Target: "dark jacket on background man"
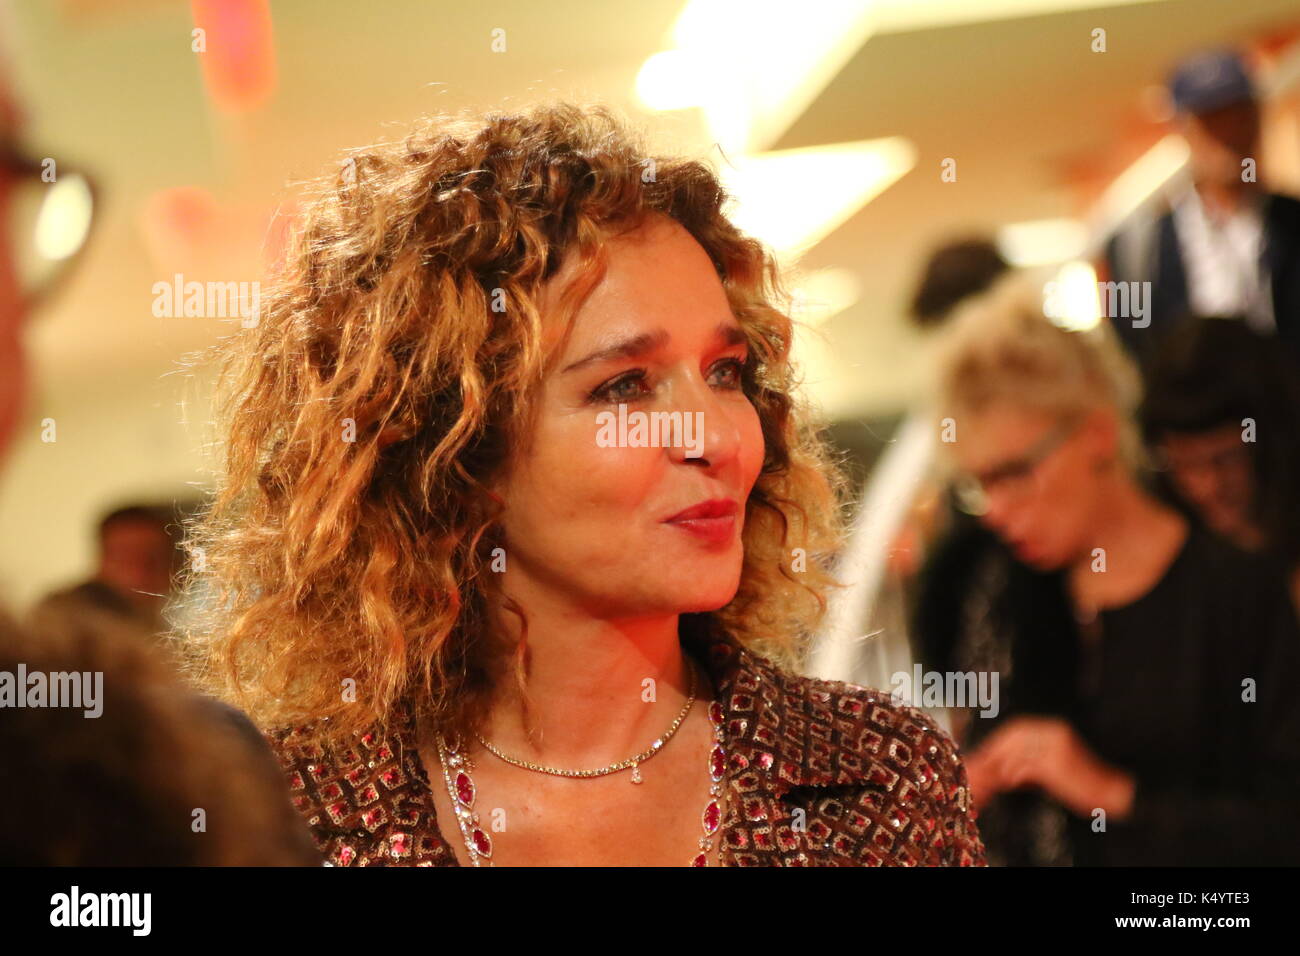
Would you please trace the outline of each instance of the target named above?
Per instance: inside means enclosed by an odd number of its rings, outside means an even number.
[[[1132,318],[1112,318],[1113,327],[1126,348],[1143,366],[1151,360],[1160,342],[1190,316],[1188,278],[1172,210],[1166,205],[1153,217],[1141,218],[1112,237],[1105,247],[1105,265],[1110,281],[1151,281],[1150,326],[1135,327]],[[1279,338],[1300,355],[1300,200],[1279,194],[1267,194],[1264,206],[1264,257],[1272,293],[1273,312]]]

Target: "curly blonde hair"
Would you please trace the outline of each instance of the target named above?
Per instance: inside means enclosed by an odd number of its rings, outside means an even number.
[[[687,616],[682,627],[720,628],[746,646],[785,665],[796,664],[833,583],[826,569],[840,536],[839,474],[794,397],[789,354],[792,332],[774,261],[758,242],[739,233],[722,212],[726,197],[713,171],[702,162],[647,155],[622,121],[606,109],[559,104],[508,115],[426,119],[403,141],[355,151],[342,166],[314,180],[284,264],[269,284],[258,324],[223,341],[218,391],[225,466],[214,497],[190,529],[189,549],[203,558],[194,586],[206,588],[184,637],[199,681],[270,728],[310,723],[324,741],[384,726],[398,701],[413,699],[421,715],[450,732],[473,730],[511,659],[521,680],[521,651],[490,632],[486,612],[497,585],[489,567],[502,506],[487,488],[531,427],[534,398],[547,366],[538,304],[544,287],[572,252],[582,263],[565,297],[573,311],[600,278],[604,239],[657,213],[677,221],[707,250],[751,349],[741,386],[761,419],[766,458],[745,510],[743,573],[734,600],[714,613]],[[342,691],[349,678],[361,689],[350,702]]]

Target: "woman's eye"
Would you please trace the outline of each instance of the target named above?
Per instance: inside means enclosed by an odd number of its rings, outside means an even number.
[[[599,386],[589,394],[589,401],[615,404],[632,402],[647,397],[652,391],[645,371],[639,369],[627,372]],[[709,382],[710,386],[731,390],[740,390],[743,382],[744,361],[735,357],[718,361],[709,371]]]
[[[711,383],[724,388],[738,389],[742,386],[744,363],[738,359],[732,358],[719,361],[713,368],[711,375]]]
[[[590,399],[594,401],[602,401],[614,403],[625,402],[642,397],[648,390],[646,386],[644,372],[637,370],[623,375],[598,387],[590,393]]]

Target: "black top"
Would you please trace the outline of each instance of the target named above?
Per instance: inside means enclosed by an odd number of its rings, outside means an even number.
[[[966,525],[951,546],[941,546],[925,579],[917,622],[921,652],[928,667],[963,670],[985,660],[1000,670],[1001,711],[995,720],[974,719],[969,744],[973,748],[1002,721],[1023,714],[1059,715],[1071,723],[1100,759],[1129,771],[1137,782],[1132,818],[1094,833],[1092,819],[1068,818],[1068,851],[1060,852],[1047,799],[1025,792],[999,796],[981,813],[980,824],[991,860],[1026,864],[1070,861],[1080,865],[1238,865],[1300,862],[1300,628],[1282,570],[1263,557],[1245,554],[1194,524],[1183,547],[1153,590],[1127,606],[1102,612],[1094,629],[1075,625],[1063,575],[1038,573],[1015,561],[986,531]],[[1242,700],[1253,688],[1254,702]],[[998,573],[975,573],[982,566]]]
[[[1137,787],[1131,819],[1121,824],[1109,822],[1105,833],[1093,833],[1088,821],[1075,821],[1075,864],[1168,865],[1300,863],[1300,630],[1283,573],[1267,560],[1248,555],[1194,527],[1186,543],[1157,585],[1134,603],[1099,614],[1098,641],[1092,648],[1082,640],[1075,726],[1100,757],[1135,774]]]

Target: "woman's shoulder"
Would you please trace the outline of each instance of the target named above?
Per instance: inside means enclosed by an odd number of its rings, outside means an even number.
[[[397,719],[368,731],[340,736],[331,733],[323,721],[269,731],[266,735],[287,777],[292,803],[309,825],[319,848],[332,865],[374,865],[402,860],[422,865],[444,863],[450,858],[425,812],[421,797],[425,784],[404,723]]]
[[[313,722],[304,724],[276,727],[263,731],[263,736],[272,750],[286,767],[312,761],[325,761],[335,758],[333,751],[337,748],[322,735],[320,722]]]
[[[385,759],[409,742],[411,723],[411,707],[409,701],[401,698],[384,717],[370,719],[360,724],[343,726],[334,722],[328,716],[299,723],[282,725],[263,730],[263,734],[272,748],[285,762],[300,763],[304,762],[351,765],[366,754],[371,759]]]
[[[1244,620],[1254,621],[1261,617],[1293,617],[1290,589],[1290,570],[1276,555],[1260,551],[1248,551],[1194,522],[1189,528],[1184,546],[1156,589],[1168,592],[1170,598],[1194,601],[1201,606],[1217,608],[1234,631],[1245,630],[1241,625]]]
[[[931,717],[887,692],[843,681],[795,674],[755,655],[746,655],[724,702],[737,731],[752,721],[748,742],[772,747],[785,759],[799,762],[802,777],[818,783],[849,783],[872,778],[883,779],[895,774],[928,789],[934,780],[954,781],[965,787],[965,776],[954,740]]]
[[[326,743],[321,736],[319,724],[309,723],[263,730],[263,736],[277,760],[288,785],[293,806],[315,829],[321,822],[321,814],[327,795],[323,783],[337,777],[339,769],[347,764],[337,751],[337,746]]]
[[[397,761],[402,754],[404,739],[399,728],[391,726],[377,726],[367,731],[341,735],[332,731],[327,719],[263,731],[264,737],[288,776],[293,789],[312,793],[324,781],[342,778],[355,786],[364,777],[373,776],[368,772]]]
[[[894,767],[900,772],[911,770],[922,760],[934,766],[936,773],[960,763],[955,743],[933,718],[888,692],[844,681],[807,676],[783,675],[785,685],[784,704],[788,717],[806,723],[809,737],[822,740],[859,759],[868,757]]]
[[[753,778],[754,786],[771,788],[783,804],[804,806],[809,814],[809,835],[817,828],[838,859],[906,865],[983,865],[985,855],[975,822],[965,770],[953,740],[929,715],[886,692],[842,681],[791,674],[759,658],[741,671],[723,699],[734,752],[744,767],[767,771]]]

